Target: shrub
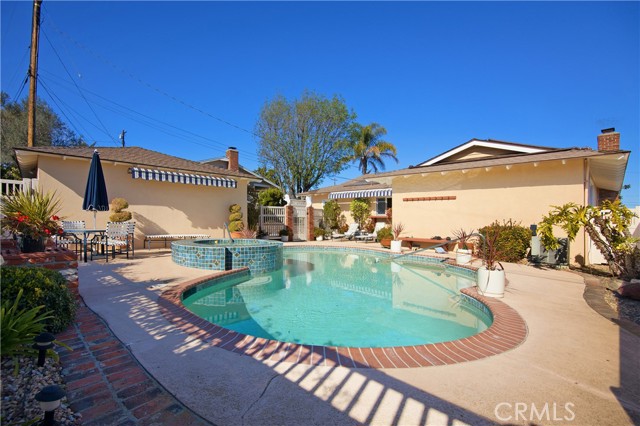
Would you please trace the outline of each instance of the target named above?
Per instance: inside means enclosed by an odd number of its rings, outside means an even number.
[[[354,221],[358,224],[360,228],[363,228],[365,221],[369,218],[370,214],[369,200],[365,198],[358,198],[353,200],[350,204],[350,210]]]
[[[323,217],[326,222],[327,226],[331,229],[339,229],[340,227],[341,208],[336,200],[329,200],[324,204],[323,209]]]
[[[32,309],[38,306],[44,306],[43,310],[52,312],[53,316],[45,321],[45,330],[55,334],[64,330],[74,320],[76,308],[74,298],[67,285],[67,281],[59,272],[37,267],[2,266],[1,270],[2,276],[2,285],[1,294],[2,300],[15,300],[22,289],[25,294],[18,305],[18,309]]]
[[[241,206],[237,204],[232,204],[229,208],[230,215],[229,218],[229,223],[228,227],[230,232],[238,232],[244,230],[244,224],[242,219],[243,217],[241,210]]]
[[[129,207],[129,205],[125,198],[114,198],[111,202],[111,208],[114,213],[109,217],[110,221],[115,222],[125,222],[131,220],[132,216],[131,212],[124,210]]]
[[[314,230],[314,237],[316,238],[320,237],[324,237],[326,233],[324,229],[319,227],[315,227]]]
[[[3,357],[16,357],[33,354],[35,350],[31,348],[34,337],[41,333],[44,329],[45,323],[48,319],[52,318],[49,312],[42,313],[43,306],[37,306],[30,308],[19,308],[20,303],[23,295],[23,290],[19,289],[15,300],[3,299],[2,305],[0,309],[0,355]]]
[[[393,232],[391,228],[389,227],[384,227],[377,232],[376,241],[380,242],[383,239],[393,239]]]
[[[531,235],[530,229],[522,226],[511,219],[507,221],[503,221],[502,224],[496,221],[489,225],[479,229],[479,233],[485,236],[498,234],[495,243],[495,261],[517,262],[525,258],[530,245]],[[484,245],[482,241],[478,241],[479,247],[480,257],[484,257]]]

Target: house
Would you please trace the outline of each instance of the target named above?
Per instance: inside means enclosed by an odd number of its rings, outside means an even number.
[[[118,196],[127,200],[136,225],[136,245],[142,246],[144,235],[155,234],[197,233],[223,237],[223,224],[228,221],[230,204],[241,204],[246,220],[248,184],[258,180],[254,175],[238,170],[238,151],[234,149],[227,150],[228,165],[225,169],[168,155],[138,147],[98,147],[110,201]],[[39,189],[44,192],[55,191],[61,202],[61,216],[73,220],[82,220],[93,226],[93,213],[81,210],[89,168],[94,148],[90,147],[63,147],[41,146],[15,148],[16,158],[23,178],[35,178]],[[109,219],[110,212],[97,212],[97,226],[103,229]]]
[[[463,228],[467,230],[477,229],[493,222],[512,219],[526,227],[540,222],[553,206],[573,202],[580,205],[597,205],[602,199],[615,199],[621,191],[630,151],[620,150],[620,134],[613,129],[606,129],[597,137],[598,149],[584,148],[555,148],[492,140],[473,139],[414,166],[394,171],[363,176],[341,185],[322,188],[309,193],[316,208],[321,208],[323,201],[338,198],[343,209],[348,210],[348,204],[353,198],[365,196],[372,200],[372,218],[379,220],[383,205],[393,206],[393,222],[405,225],[403,236],[430,238],[434,236],[450,236],[453,230]],[[599,263],[600,257],[585,234],[581,233],[570,246],[571,261],[579,263]]]
[[[280,188],[276,184],[265,178],[244,167],[240,164],[231,164],[234,160],[229,158],[229,153],[235,151],[236,147],[230,147],[227,151],[227,156],[223,157],[204,160],[200,161],[201,163],[224,169],[228,169],[237,167],[239,171],[251,175],[257,179],[249,183],[249,186],[257,190],[258,191],[271,188]]]

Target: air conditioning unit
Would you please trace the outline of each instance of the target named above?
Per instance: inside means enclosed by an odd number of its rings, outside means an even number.
[[[547,250],[542,244],[539,236],[532,236],[531,241],[530,261],[537,264],[560,265],[567,265],[569,257],[569,245],[568,238],[558,238],[558,242],[561,246],[556,250]]]

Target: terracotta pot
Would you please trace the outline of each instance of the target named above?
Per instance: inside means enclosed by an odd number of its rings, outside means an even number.
[[[241,239],[243,235],[242,232],[237,232],[233,231],[235,232],[230,232],[231,236],[231,238],[236,239]]]
[[[390,248],[392,238],[384,238],[380,240],[380,242],[381,246],[385,248]]]

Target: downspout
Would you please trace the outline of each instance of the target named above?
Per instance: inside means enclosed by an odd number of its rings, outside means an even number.
[[[589,199],[589,162],[586,157],[583,161],[583,206],[587,207]],[[584,263],[585,267],[590,265],[588,245],[589,240],[590,241],[587,233],[585,227],[583,227],[583,243]]]

